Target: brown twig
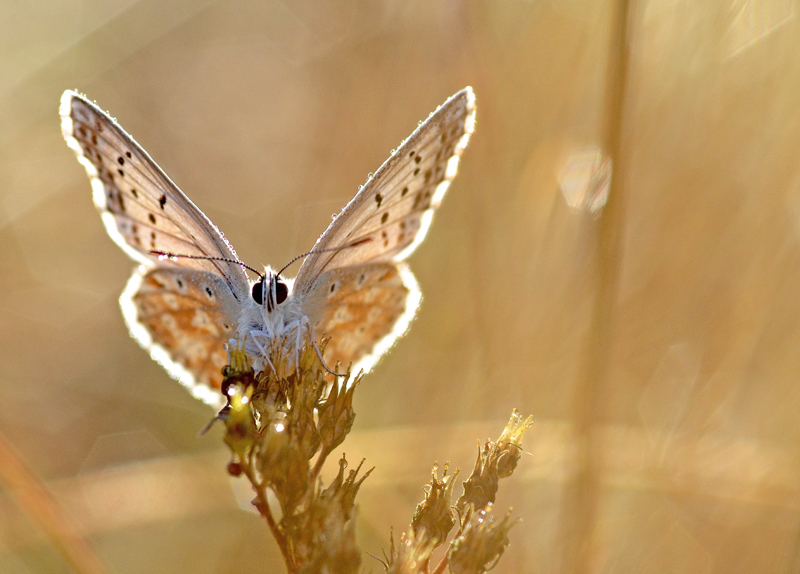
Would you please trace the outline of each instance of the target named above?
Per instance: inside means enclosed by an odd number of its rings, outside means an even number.
[[[286,538],[280,530],[277,525],[270,509],[266,492],[266,487],[262,484],[258,482],[252,468],[249,463],[242,466],[243,473],[254,488],[257,498],[256,507],[260,514],[266,521],[274,538],[279,547],[287,565],[290,565],[294,563],[293,557],[286,543]]]

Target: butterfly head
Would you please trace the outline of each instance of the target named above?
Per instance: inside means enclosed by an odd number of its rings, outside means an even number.
[[[288,285],[280,276],[269,269],[252,285],[252,299],[259,305],[266,305],[268,312],[271,312],[287,299],[289,291]]]
[[[277,272],[268,267],[264,274],[259,274],[259,279],[252,285],[252,298],[259,305],[266,305],[267,311],[272,312],[289,297],[289,283],[280,276],[287,268],[297,261],[310,255],[326,252],[337,251],[357,246],[372,241],[372,237],[365,237],[346,245],[315,251],[314,250],[298,255],[292,259]],[[240,263],[244,267],[253,271],[252,268]]]

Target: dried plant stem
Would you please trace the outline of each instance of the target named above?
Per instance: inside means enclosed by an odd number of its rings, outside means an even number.
[[[321,452],[314,466],[311,471],[311,475],[314,481],[319,476],[324,465],[327,459],[327,454]]]
[[[265,486],[258,481],[252,468],[249,464],[242,467],[242,472],[254,488],[256,495],[256,507],[260,514],[266,521],[274,538],[280,549],[286,563],[290,565],[293,561],[288,547],[286,543],[286,538],[278,527],[270,509]]]
[[[430,574],[442,574],[447,566],[448,562],[448,557],[446,553],[442,558],[439,563],[436,567]]]

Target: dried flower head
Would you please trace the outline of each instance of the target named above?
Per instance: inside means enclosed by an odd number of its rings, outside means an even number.
[[[396,547],[393,534],[390,535],[390,552],[383,562],[385,574],[417,574],[423,572],[427,572],[427,568],[434,546],[430,540],[426,541],[417,539],[413,532],[401,535],[399,543]]]
[[[508,532],[519,520],[512,521],[510,511],[499,521],[495,522],[490,513],[491,503],[485,508],[471,513],[460,534],[451,543],[448,555],[449,569],[455,574],[481,574],[493,568],[502,555],[509,543]]]
[[[322,443],[322,453],[326,456],[342,443],[351,429],[355,419],[355,412],[353,408],[353,395],[361,380],[361,376],[356,377],[351,384],[349,373],[341,383],[332,386],[326,398],[317,405],[318,421]]]
[[[354,500],[360,486],[372,470],[357,478],[362,465],[344,475],[347,464],[344,455],[339,461],[339,473],[328,488],[322,489],[319,482],[303,508],[282,520],[281,526],[291,543],[291,551],[297,562],[304,565],[303,572],[356,572],[361,563],[361,554],[355,542],[354,519]]]
[[[343,442],[354,423],[353,396],[361,377],[334,377],[321,363],[313,342],[307,341],[301,353],[289,359],[273,353],[268,369],[254,374],[240,345],[231,345],[224,383],[228,403],[218,417],[225,423],[225,441],[232,453],[229,474],[247,477],[257,495],[253,503],[267,522],[281,550],[290,573],[357,573],[361,565],[361,553],[355,542],[355,497],[371,470],[360,475],[363,462],[348,473],[345,456],[340,458],[338,474],[326,488],[319,477],[327,457]],[[396,574],[431,572],[441,574],[448,565],[457,574],[483,573],[494,565],[508,544],[508,532],[513,523],[509,515],[495,523],[489,513],[500,479],[511,475],[521,455],[521,438],[533,419],[522,419],[516,411],[497,442],[488,441],[480,448],[473,472],[463,484],[465,492],[453,506],[453,491],[458,471],[449,476],[447,463],[440,479],[437,465],[433,466],[431,482],[425,487],[425,499],[416,507],[409,534],[403,534],[397,547],[392,538],[391,549],[383,564],[386,572]],[[454,527],[458,529],[438,565],[431,570],[430,559],[436,547],[444,544]],[[268,491],[273,495],[279,509],[271,506]]]
[[[353,526],[355,493],[369,472],[358,478],[360,467],[345,475],[346,461],[342,456],[338,475],[329,487],[323,488],[319,475],[328,455],[342,442],[352,426],[355,415],[351,406],[355,384],[348,386],[349,376],[334,380],[321,364],[315,345],[308,341],[299,356],[293,357],[292,364],[295,368],[288,368],[289,359],[278,354],[271,355],[271,364],[266,370],[256,373],[247,367],[246,357],[240,345],[231,345],[229,352],[230,366],[225,369],[225,387],[229,403],[220,415],[226,426],[225,441],[234,456],[228,468],[231,474],[245,476],[252,484],[256,494],[255,505],[269,525],[280,547],[290,572],[356,572],[360,563],[360,554],[356,546]],[[273,510],[268,500],[268,490],[272,493],[280,508]]]
[[[508,423],[497,442],[499,451],[499,455],[497,463],[498,475],[501,479],[510,476],[513,472],[521,455],[524,451],[521,446],[521,441],[525,432],[533,425],[533,417],[529,416],[523,420],[521,416],[515,408]]]
[[[510,476],[513,471],[522,452],[521,441],[525,431],[532,425],[533,420],[530,416],[523,421],[518,412],[514,410],[508,424],[497,441],[487,440],[482,448],[478,445],[478,455],[471,475],[464,483],[464,492],[455,506],[463,517],[468,513],[469,509],[481,509],[494,502],[498,486],[499,479]]]
[[[438,465],[434,463],[431,482],[425,488],[425,498],[416,508],[411,524],[416,540],[423,542],[430,542],[435,548],[444,542],[455,523],[454,512],[452,506],[452,493],[458,471],[451,475],[447,475],[448,467],[445,463],[442,479],[438,479]]]

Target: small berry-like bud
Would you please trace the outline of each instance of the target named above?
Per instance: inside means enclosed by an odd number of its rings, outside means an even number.
[[[227,467],[227,471],[231,476],[235,477],[239,477],[243,471],[241,463],[234,461],[230,461]]]

